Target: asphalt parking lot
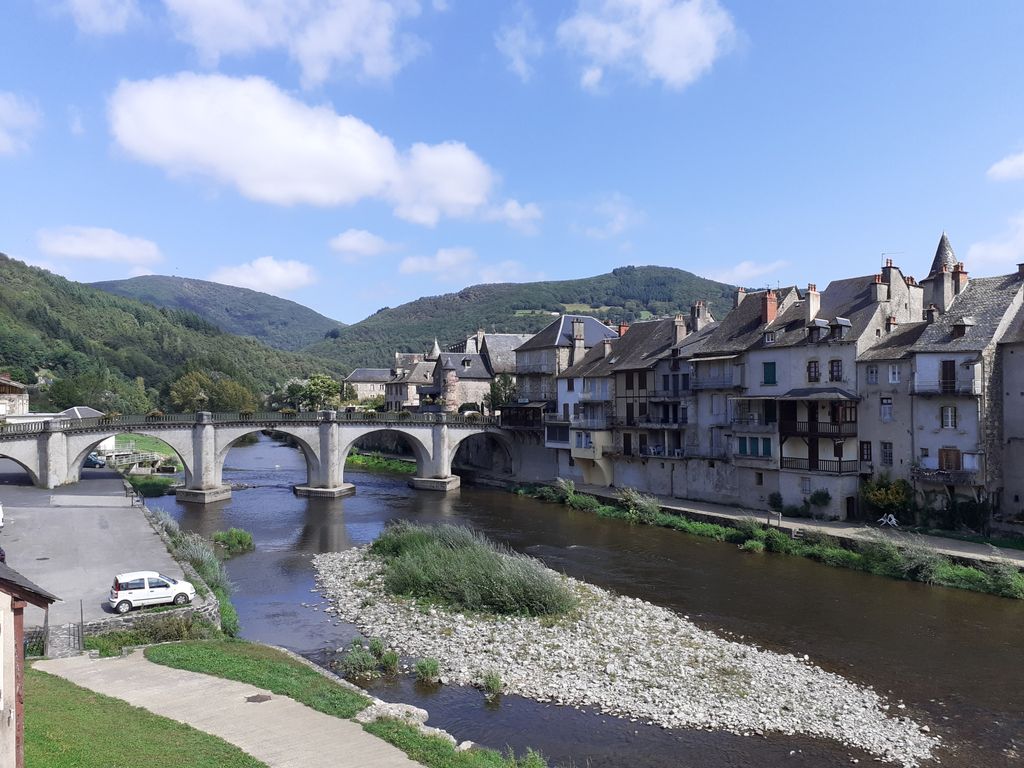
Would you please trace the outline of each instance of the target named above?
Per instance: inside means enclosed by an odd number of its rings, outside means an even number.
[[[115,574],[138,570],[156,570],[177,578],[184,577],[181,568],[170,556],[161,540],[146,520],[139,507],[133,507],[116,472],[105,469],[84,469],[78,483],[52,490],[34,488],[22,468],[9,460],[0,458],[0,498],[4,511],[4,526],[0,534],[0,544],[6,552],[7,565],[62,599],[50,608],[50,625],[78,621],[82,614],[87,621],[113,615],[106,598]],[[26,626],[40,626],[43,621],[43,611],[31,607],[26,610]]]

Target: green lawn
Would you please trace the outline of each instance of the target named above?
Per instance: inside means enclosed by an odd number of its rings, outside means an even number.
[[[115,437],[117,450],[127,450],[131,449],[137,452],[153,452],[177,459],[176,453],[167,443],[153,436],[133,434],[119,434]]]
[[[27,667],[25,677],[25,768],[266,768],[266,765],[219,738],[112,698],[86,690],[60,678]]]
[[[326,714],[349,719],[369,704],[366,698],[337,684],[280,651],[266,646],[234,640],[216,640],[212,641],[191,641],[155,646],[146,649],[145,654],[150,661],[168,666],[207,674],[247,683],[290,697]]]

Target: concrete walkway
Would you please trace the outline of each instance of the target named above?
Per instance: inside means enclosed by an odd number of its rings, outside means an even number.
[[[62,677],[77,685],[124,701],[222,738],[273,768],[394,768],[419,766],[401,751],[365,731],[355,722],[320,713],[293,700],[247,684],[155,664],[147,661],[140,650],[129,656],[109,659],[91,659],[87,656],[48,660],[34,663],[36,669]],[[246,699],[260,694],[270,697],[265,701],[250,701]]]
[[[961,541],[944,537],[902,532],[891,527],[834,521],[821,521],[803,518],[779,517],[776,513],[738,508],[734,506],[671,497],[655,496],[665,509],[712,521],[734,521],[752,518],[764,523],[768,521],[784,530],[814,531],[841,539],[863,540],[879,534],[892,538],[896,543],[906,543],[910,541],[928,546],[943,554],[959,559],[992,562],[1002,560],[1011,562],[1024,569],[1024,551],[1013,549],[1002,549],[994,556],[990,545]],[[588,485],[576,485],[578,491],[605,499],[618,499],[617,491],[611,488]]]

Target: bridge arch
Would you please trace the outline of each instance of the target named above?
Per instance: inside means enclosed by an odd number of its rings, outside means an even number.
[[[39,487],[42,485],[38,468],[38,455],[30,457],[21,455],[22,451],[15,450],[8,452],[9,451],[0,452],[0,458],[12,461],[25,471],[33,486]],[[37,450],[32,452],[37,454]]]
[[[80,481],[82,465],[87,455],[105,440],[121,435],[137,435],[157,438],[170,447],[185,468],[186,483],[190,482],[193,470],[193,459],[191,442],[186,443],[168,431],[139,428],[111,430],[105,433],[90,432],[68,434],[66,448],[68,464],[66,478],[66,483],[74,483]]]
[[[419,434],[413,431],[387,425],[367,425],[369,426],[354,429],[346,427],[343,433],[344,443],[341,447],[339,454],[341,478],[343,475],[345,463],[356,442],[363,438],[376,433],[382,433],[397,434],[403,436],[413,451],[416,462],[416,477],[424,477],[432,463],[432,447],[423,441]]]
[[[447,458],[447,466],[452,467],[459,449],[468,445],[468,441],[478,438],[482,438],[500,446],[507,458],[509,474],[514,474],[516,469],[515,461],[517,453],[511,440],[507,435],[497,430],[488,429],[484,431],[463,432],[454,430],[450,433],[449,454]]]
[[[319,445],[319,435],[316,427],[295,427],[275,424],[273,431],[285,434],[292,438],[303,455],[306,463],[308,485],[316,485],[321,476],[322,466]],[[219,428],[217,432],[217,448],[214,483],[218,486],[222,484],[223,469],[230,449],[243,437],[261,432],[269,428],[265,425],[229,427]]]

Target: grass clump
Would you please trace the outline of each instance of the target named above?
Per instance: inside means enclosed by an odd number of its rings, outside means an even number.
[[[342,686],[282,652],[270,647],[238,640],[213,640],[209,641],[190,641],[147,648],[145,652],[146,658],[156,663],[242,682],[269,690],[276,694],[290,697],[318,711],[337,717],[351,718],[369,703],[366,698]]]
[[[128,475],[127,479],[137,493],[142,496],[147,498],[164,496],[175,481],[171,478],[149,475]]]
[[[740,547],[744,551],[756,553],[763,553],[765,549],[765,545],[763,541],[751,538],[744,542]]]
[[[86,649],[99,651],[101,657],[119,656],[123,647],[184,640],[207,639],[217,637],[219,632],[212,624],[196,617],[192,614],[146,617],[129,630],[118,630],[85,637],[84,644]]]
[[[577,598],[561,578],[547,570],[536,560],[514,552],[464,527],[450,525],[424,526],[401,522],[387,528],[371,546],[370,551],[384,559],[384,585],[392,594],[421,599],[458,609],[491,614],[541,616],[565,614],[576,606]]]
[[[233,527],[226,531],[217,531],[212,536],[213,543],[223,548],[226,556],[231,556],[254,550],[254,543],[252,534],[244,529]]]
[[[503,684],[499,673],[493,671],[489,671],[483,675],[481,683],[483,690],[490,696],[495,696],[501,693],[503,689]]]
[[[265,764],[221,739],[173,720],[156,715],[122,701],[87,690],[62,679],[28,667],[25,671],[25,765],[50,768],[106,768],[129,765],[133,768],[266,768]]]
[[[415,665],[415,672],[417,679],[421,682],[433,684],[439,682],[440,676],[440,667],[438,661],[432,658],[425,658],[417,661]]]
[[[378,664],[378,657],[356,640],[339,663],[340,668],[344,676],[350,678],[364,678],[376,676]]]
[[[436,735],[425,735],[409,724],[393,719],[381,719],[363,726],[364,730],[385,740],[402,750],[413,760],[429,768],[548,768],[548,763],[540,753],[528,749],[523,756],[518,757],[510,752],[504,755],[493,750],[475,748],[461,753],[448,741]]]
[[[627,517],[631,522],[652,525],[662,513],[660,502],[653,496],[643,494],[634,489],[626,488],[620,492],[621,503],[626,509]]]
[[[352,451],[346,459],[345,466],[368,470],[391,472],[405,474],[416,474],[416,465],[415,461],[388,458],[376,453],[363,454]]]
[[[378,660],[382,671],[387,675],[394,675],[398,673],[399,669],[399,664],[400,658],[398,653],[393,650],[386,650],[381,655]]]

